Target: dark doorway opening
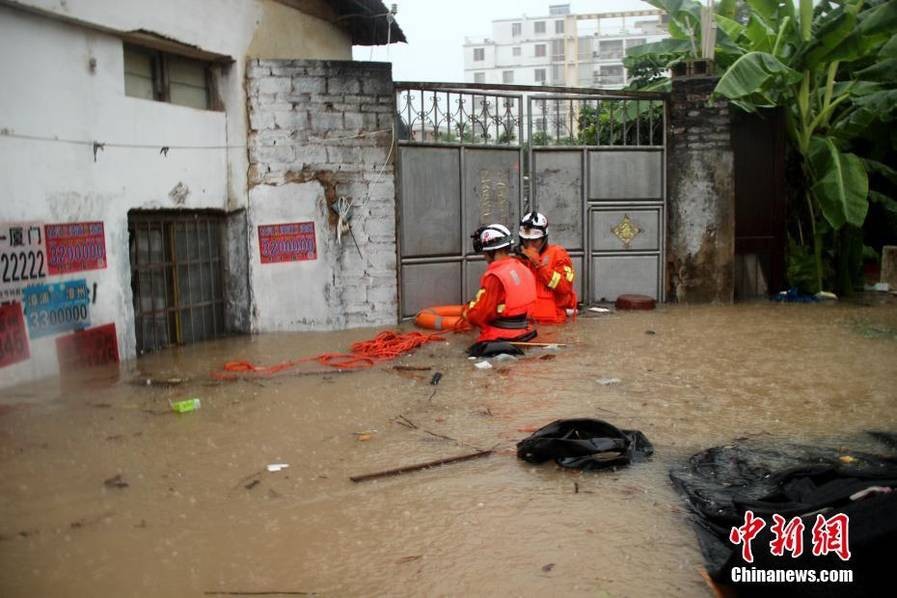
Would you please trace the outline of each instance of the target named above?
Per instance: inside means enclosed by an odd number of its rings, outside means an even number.
[[[769,296],[785,288],[785,215],[786,201],[785,178],[785,116],[781,110],[765,110],[753,115],[734,108],[732,142],[734,151],[735,193],[735,299],[740,300]]]
[[[128,223],[132,289],[138,354],[161,349],[171,345],[189,344],[225,335],[226,329],[224,316],[223,249],[225,217],[224,212],[204,211],[132,211],[128,214]]]

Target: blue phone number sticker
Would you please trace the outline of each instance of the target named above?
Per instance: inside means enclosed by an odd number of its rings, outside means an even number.
[[[30,337],[39,338],[88,327],[90,326],[89,307],[90,293],[85,279],[57,283],[27,286],[24,290],[23,301]]]

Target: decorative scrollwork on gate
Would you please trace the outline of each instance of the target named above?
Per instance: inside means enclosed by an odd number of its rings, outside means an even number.
[[[523,131],[523,96],[518,96],[477,91],[412,89],[405,88],[397,91],[397,127],[399,140],[424,143],[469,144],[487,144],[507,146],[516,146],[520,144]]]

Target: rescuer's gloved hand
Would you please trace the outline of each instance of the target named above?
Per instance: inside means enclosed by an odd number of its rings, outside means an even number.
[[[536,249],[529,247],[521,247],[521,255],[528,259],[533,266],[537,268],[541,265],[541,257],[539,253]]]

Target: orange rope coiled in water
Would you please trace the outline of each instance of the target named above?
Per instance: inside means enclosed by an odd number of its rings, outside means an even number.
[[[439,332],[428,334],[417,332],[402,333],[397,331],[382,331],[375,338],[354,343],[351,348],[351,353],[325,353],[315,356],[282,362],[269,366],[259,366],[243,360],[226,362],[220,371],[211,372],[212,377],[219,380],[235,380],[242,376],[255,376],[268,377],[293,368],[303,363],[315,361],[323,365],[341,369],[355,369],[372,367],[378,361],[392,360],[427,343],[441,341],[441,336],[446,332]]]

